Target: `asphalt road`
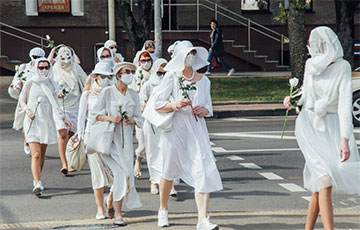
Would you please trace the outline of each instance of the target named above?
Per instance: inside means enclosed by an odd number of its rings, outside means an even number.
[[[243,229],[299,229],[303,228],[310,192],[303,190],[302,173],[304,161],[293,134],[294,126],[294,117],[290,117],[284,140],[279,139],[283,122],[283,117],[253,117],[249,118],[233,118],[208,120],[208,127],[214,152],[225,190],[211,194],[211,198],[209,210],[213,213],[217,213],[218,221],[227,223],[227,229],[239,229],[245,222],[251,220],[245,218],[247,213],[252,216],[254,223]],[[0,158],[0,229],[10,223],[65,221],[69,223],[73,220],[88,220],[93,219],[96,213],[96,208],[91,187],[90,172],[87,166],[82,171],[74,173],[67,177],[62,176],[59,171],[61,165],[55,144],[48,148],[42,179],[43,183],[46,188],[41,199],[36,198],[32,193],[32,178],[30,168],[30,158],[23,153],[23,140],[21,133],[8,129],[0,129]],[[344,229],[360,229],[360,197],[340,194],[334,194],[333,198],[336,227]],[[140,180],[136,180],[137,189],[145,206],[139,210],[125,211],[125,217],[132,219],[156,216],[160,197],[150,194],[150,185],[145,161],[143,163],[143,176]],[[179,195],[179,201],[169,201],[169,212],[181,219],[179,215],[195,215],[196,209],[193,197],[193,189],[182,183],[177,188]],[[282,219],[273,224],[274,228],[264,224],[267,218],[279,214],[284,215]],[[283,225],[291,221],[289,216],[300,213],[300,217],[293,219],[299,222],[295,225]],[[356,139],[360,140],[360,129],[355,129]],[[244,219],[230,217],[240,213]],[[156,222],[152,221],[149,225],[154,227]],[[143,229],[139,227],[129,229]],[[181,220],[186,223],[185,217]],[[18,225],[12,225],[14,229]]]

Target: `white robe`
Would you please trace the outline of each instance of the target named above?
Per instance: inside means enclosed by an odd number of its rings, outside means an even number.
[[[304,187],[313,192],[318,192],[322,189],[327,187],[332,186],[334,191],[338,191],[351,194],[360,194],[360,183],[357,182],[360,176],[360,159],[358,150],[353,131],[352,118],[351,114],[352,108],[352,91],[351,70],[350,66],[346,61],[341,59],[330,66],[317,76],[310,76],[308,70],[308,61],[305,70],[303,93],[300,103],[304,106],[296,121],[295,133],[297,140],[299,146],[305,159],[304,178]],[[350,154],[350,159],[343,163],[340,162],[340,146],[341,138],[345,138],[349,139]]]
[[[133,171],[134,150],[133,147],[133,137],[134,125],[123,126],[124,130],[124,148],[122,148],[122,129],[121,125],[123,122],[115,125],[114,136],[114,140],[111,147],[110,155],[104,155],[104,159],[112,171],[114,176],[114,180],[112,189],[114,202],[126,197],[126,204],[128,208],[137,208],[143,206],[136,191],[135,186]],[[142,127],[143,123],[139,101],[139,96],[135,91],[128,89],[125,96],[120,93],[115,85],[104,88],[98,96],[98,99],[93,111],[95,117],[99,115],[117,116],[120,115],[119,110],[119,103],[122,102],[122,111],[127,111],[127,116],[135,120],[137,126]]]
[[[200,118],[196,121],[189,106],[180,109],[174,114],[172,122],[173,127],[170,131],[164,132],[161,138],[160,145],[160,151],[164,158],[163,163],[162,177],[169,180],[179,178],[189,185],[195,188],[195,192],[208,193],[224,189],[223,188],[219,172],[217,168],[211,147],[206,123],[204,118]],[[171,95],[175,101],[179,101],[182,97],[182,93],[179,86],[178,79],[175,75],[168,72],[155,91],[153,95],[155,101],[155,109],[161,108],[169,102],[167,100]],[[192,100],[193,106],[199,105],[207,109],[209,112],[208,116],[212,116],[212,105],[210,93],[210,81],[204,74],[201,79],[195,85],[198,90],[189,92],[190,99]],[[185,81],[185,85],[191,82]]]

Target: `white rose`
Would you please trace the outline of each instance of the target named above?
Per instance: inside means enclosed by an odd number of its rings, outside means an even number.
[[[123,106],[123,102],[121,101],[120,100],[118,106],[121,107]]]
[[[177,77],[179,78],[183,76],[183,75],[182,71],[177,71],[176,74]]]
[[[65,84],[66,83],[62,80],[59,81],[59,86],[62,88],[64,88]]]
[[[37,102],[39,104],[44,101],[44,98],[42,97],[38,97]]]
[[[15,65],[15,70],[17,73],[19,69],[19,65]]]
[[[295,77],[290,79],[289,78],[289,82],[290,86],[295,87],[298,85],[299,80]]]
[[[46,35],[46,39],[49,40],[50,40],[50,36],[48,35]]]

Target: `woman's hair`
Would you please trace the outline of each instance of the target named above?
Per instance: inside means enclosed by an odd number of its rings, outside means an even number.
[[[216,24],[217,27],[218,25],[218,21],[214,19],[210,21],[210,25],[212,22]]]
[[[150,54],[147,52],[142,52],[139,56],[139,61],[141,57],[150,57],[151,58]]]
[[[48,65],[49,66],[50,66],[50,62],[46,60],[42,60],[40,61],[39,61],[37,65],[38,65],[37,68],[39,65],[41,63],[47,63]]]

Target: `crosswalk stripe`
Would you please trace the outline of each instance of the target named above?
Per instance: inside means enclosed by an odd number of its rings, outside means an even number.
[[[240,163],[238,164],[246,168],[253,169],[261,169],[263,168],[253,163]]]
[[[216,143],[210,142],[211,146],[214,146],[215,144]]]
[[[280,176],[274,173],[270,172],[265,172],[267,173],[259,173],[259,174],[269,180],[282,180],[285,179]]]
[[[291,192],[304,192],[307,191],[303,188],[293,183],[279,183],[279,185],[288,190]]]
[[[302,198],[308,201],[310,201],[311,197],[312,196],[302,196]]]
[[[241,160],[245,160],[244,159],[238,156],[234,155],[230,156],[227,157],[227,158],[233,161]]]
[[[220,153],[227,152],[227,150],[221,147],[212,147],[212,150],[215,152]]]

